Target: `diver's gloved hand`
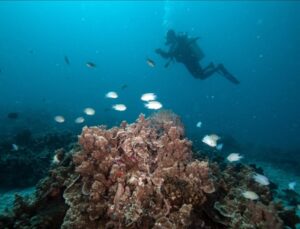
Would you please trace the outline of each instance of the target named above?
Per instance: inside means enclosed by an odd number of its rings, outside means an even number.
[[[158,54],[161,54],[163,52],[162,49],[159,48],[154,51]]]

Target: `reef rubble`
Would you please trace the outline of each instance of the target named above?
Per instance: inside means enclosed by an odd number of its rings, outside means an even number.
[[[13,209],[0,216],[0,228],[61,228],[65,229],[74,228],[96,229],[101,228],[205,228],[209,229],[230,228],[234,229],[243,228],[247,229],[256,228],[277,229],[286,227],[295,228],[294,224],[299,220],[293,211],[288,211],[278,203],[274,201],[272,190],[267,186],[262,186],[254,182],[252,178],[254,170],[250,166],[239,164],[231,164],[221,167],[217,162],[201,159],[195,159],[192,144],[184,135],[184,128],[178,116],[170,112],[165,111],[156,113],[147,119],[141,114],[135,123],[129,124],[124,121],[119,126],[108,129],[104,126],[84,127],[79,138],[79,144],[75,146],[60,159],[58,163],[51,168],[49,175],[39,182],[35,195],[28,200],[16,195],[15,205]],[[243,197],[242,192],[248,190],[254,191],[259,195],[259,199],[254,201]]]

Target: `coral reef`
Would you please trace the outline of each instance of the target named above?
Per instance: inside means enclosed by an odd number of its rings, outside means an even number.
[[[192,161],[191,142],[183,138],[183,126],[173,121],[177,119],[160,119],[156,115],[147,121],[142,114],[136,123],[129,125],[123,121],[120,128],[114,128],[107,130],[102,126],[98,127],[84,128],[79,140],[82,150],[75,154],[73,159],[76,166],[76,172],[81,176],[80,181],[65,191],[64,196],[66,202],[70,207],[66,215],[62,228],[70,228],[74,227],[81,228],[97,228],[99,224],[115,228],[126,227],[137,227],[146,228],[167,226],[177,228],[187,228],[191,222],[191,210],[200,206],[206,201],[207,194],[214,192],[214,187],[207,162],[199,161]]]
[[[0,215],[0,228],[60,228],[67,210],[68,206],[66,205],[62,195],[68,181],[68,179],[73,179],[74,173],[74,167],[72,163],[72,153],[75,148],[67,154],[65,154],[63,159],[58,166],[49,170],[48,175],[37,184],[34,196],[26,198],[16,195],[13,209],[8,210],[2,215]]]
[[[236,165],[229,165],[221,172],[216,164],[211,166],[214,174],[217,177],[216,194],[211,200],[211,205],[219,214],[214,214],[215,220],[219,222],[228,228],[283,228],[283,220],[278,216],[279,208],[273,201],[273,194],[268,186],[263,186],[255,182],[253,178],[253,169],[245,165],[240,164]],[[258,194],[259,200],[255,201],[247,199],[241,194],[248,189]],[[211,209],[211,207],[207,209]]]
[[[56,151],[56,160],[47,177],[39,182],[35,196],[28,200],[17,196],[13,210],[0,217],[0,228],[61,228],[65,229],[76,228],[94,229],[103,228],[190,228],[225,229],[283,228],[287,226],[294,228],[299,219],[295,214],[295,210],[286,209],[278,203],[274,203],[274,192],[267,186],[262,186],[253,180],[254,168],[241,164],[229,164],[206,160],[201,156],[201,160],[194,159],[192,144],[184,135],[184,128],[177,115],[167,111],[156,113],[147,119],[142,114],[133,124],[128,124],[124,121],[118,126],[107,130],[105,126],[89,127],[84,127],[82,133],[79,137],[79,145],[74,146],[68,153],[64,153],[60,150]],[[248,200],[241,193],[248,190],[253,191],[259,196],[259,200]]]
[[[13,138],[0,142],[0,188],[4,189],[26,187],[34,185],[42,178],[46,176],[50,166],[54,150],[63,147],[65,151],[69,151],[71,147],[70,143],[75,142],[74,136],[69,133],[53,134],[46,134],[46,135],[34,138],[28,130],[24,130],[19,133]],[[12,144],[17,144],[18,149],[13,151]]]

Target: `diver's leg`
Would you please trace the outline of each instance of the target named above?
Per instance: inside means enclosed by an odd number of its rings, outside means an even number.
[[[197,61],[191,61],[193,62],[189,62],[183,63],[187,69],[194,78],[201,78],[202,73],[203,71],[200,65]]]
[[[215,67],[214,63],[212,61],[208,66],[203,69],[203,71],[206,71],[210,69],[214,69]]]
[[[213,68],[209,68],[211,69],[202,72],[202,76],[201,79],[205,79],[211,76],[215,73],[219,71],[219,69],[215,67]]]
[[[198,61],[194,61],[190,62],[184,63],[189,72],[193,75],[194,78],[201,79],[203,80],[209,77],[219,70],[219,69],[215,67],[212,63],[203,69],[202,68]]]

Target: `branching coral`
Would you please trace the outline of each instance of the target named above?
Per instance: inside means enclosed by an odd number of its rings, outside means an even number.
[[[206,194],[214,192],[214,187],[207,162],[192,161],[191,142],[183,138],[183,128],[179,121],[178,117],[165,114],[161,120],[158,115],[146,120],[141,114],[136,123],[129,125],[123,122],[120,127],[107,130],[102,126],[98,127],[84,128],[79,140],[83,149],[72,158],[76,166],[75,170],[82,179],[65,192],[64,196],[70,207],[65,218],[62,228],[71,228],[72,226],[90,228],[96,228],[100,225],[118,228],[142,226],[147,228],[165,224],[170,225],[174,228],[186,228],[191,222],[190,216],[193,208],[201,206],[206,200]]]

